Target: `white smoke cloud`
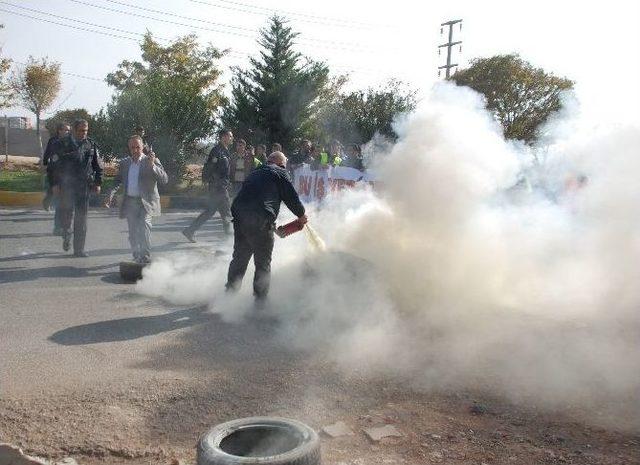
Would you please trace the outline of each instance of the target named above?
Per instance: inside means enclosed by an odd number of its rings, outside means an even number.
[[[561,115],[544,129],[544,148],[532,149],[505,141],[496,122],[483,108],[482,100],[473,91],[444,84],[436,87],[421,109],[399,126],[400,139],[376,164],[382,183],[375,193],[365,188],[335,196],[310,215],[312,223],[332,251],[313,253],[301,233],[276,244],[270,306],[264,310],[279,317],[282,340],[296,348],[311,349],[344,367],[381,375],[400,376],[423,388],[485,388],[513,399],[533,399],[546,406],[585,405],[595,401],[603,410],[640,418],[640,364],[639,269],[640,185],[635,177],[639,167],[640,129],[636,127],[583,128],[570,114]],[[210,302],[212,310],[237,321],[251,311],[250,272],[241,295],[228,297],[222,292],[228,261],[179,256],[154,262],[137,288],[143,293],[162,297],[178,303]],[[580,174],[586,176],[587,183],[577,184]],[[525,173],[528,180],[513,188]],[[530,162],[538,154],[538,165]]]

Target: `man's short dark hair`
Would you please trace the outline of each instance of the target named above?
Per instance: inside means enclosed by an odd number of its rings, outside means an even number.
[[[271,151],[274,152],[276,151],[281,152],[282,150],[282,146],[280,143],[274,142],[271,146]]]
[[[81,126],[87,125],[88,126],[89,124],[87,120],[83,119],[76,119],[73,123],[73,128],[74,130]]]
[[[65,128],[69,126],[70,125],[66,122],[58,122],[55,127],[56,132],[57,132],[63,129],[67,129]]]
[[[255,147],[258,148],[260,148],[266,151],[266,145],[264,144],[259,144]]]
[[[238,139],[235,141],[236,145],[244,145],[246,146],[247,144],[246,140],[242,139]]]
[[[232,132],[230,129],[224,128],[219,131],[218,132],[218,137],[220,137],[220,138]]]

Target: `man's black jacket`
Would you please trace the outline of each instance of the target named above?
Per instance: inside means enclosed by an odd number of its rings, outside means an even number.
[[[58,160],[53,160],[53,158],[56,146],[60,139],[57,135],[50,137],[47,143],[43,156],[43,165],[47,166],[47,171],[53,170],[53,164]]]
[[[91,184],[98,186],[102,184],[102,161],[98,154],[96,144],[89,138],[78,141],[70,135],[56,141],[51,160],[55,161],[55,165],[53,169],[53,178],[54,184],[73,184],[79,186],[83,186]]]
[[[283,168],[272,164],[268,164],[255,169],[246,179],[240,191],[234,200],[232,206],[233,218],[247,214],[258,215],[274,223],[279,213],[281,201],[298,217],[305,215],[305,209],[291,181],[288,172]]]
[[[229,151],[221,144],[217,144],[210,152],[206,162],[203,167],[202,178],[203,183],[208,184],[215,188],[222,188],[227,189],[230,185],[230,163],[229,161],[230,155]]]

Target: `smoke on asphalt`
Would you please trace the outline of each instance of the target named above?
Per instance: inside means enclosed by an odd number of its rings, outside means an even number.
[[[484,389],[511,399],[552,407],[595,406],[603,413],[635,410],[635,419],[640,418],[640,312],[640,267],[640,215],[636,214],[640,200],[639,165],[640,127],[582,127],[575,103],[567,96],[567,111],[553,119],[544,130],[540,146],[532,147],[505,141],[495,120],[484,109],[481,97],[468,89],[445,84],[437,86],[418,111],[398,126],[399,141],[376,155],[374,169],[381,181],[374,191],[366,186],[332,197],[310,212],[312,225],[326,242],[328,251],[313,251],[302,233],[276,243],[270,304],[265,311],[279,318],[278,337],[297,350],[310,350],[337,363],[348,372],[397,377],[424,389]],[[251,303],[251,267],[240,296],[223,294],[228,258],[180,255],[154,261],[137,288],[142,292],[182,304],[204,302],[228,320],[239,321],[253,311]]]

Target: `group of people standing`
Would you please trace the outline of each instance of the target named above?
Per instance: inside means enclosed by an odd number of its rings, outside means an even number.
[[[54,221],[54,235],[62,236],[62,247],[64,251],[70,250],[73,238],[73,256],[78,257],[88,257],[85,247],[87,228],[87,217],[90,193],[101,194],[103,164],[95,142],[88,136],[89,124],[86,120],[78,119],[71,126],[65,123],[59,123],[56,128],[56,134],[50,138],[43,156],[43,163],[46,167],[48,183],[48,189],[43,203],[46,209],[56,202]],[[150,251],[151,217],[160,215],[160,199],[157,184],[168,182],[168,177],[160,161],[144,142],[141,135],[133,134],[128,141],[130,156],[121,161],[115,180],[115,184],[108,194],[105,206],[109,207],[116,193],[124,186],[124,193],[119,216],[127,219],[129,230],[129,240],[134,260],[142,264],[150,262]]]
[[[291,156],[290,165],[290,170],[293,171],[303,164],[308,164],[313,169],[325,169],[331,166],[336,167],[340,166],[354,168],[364,172],[366,168],[360,145],[354,143],[345,147],[337,140],[332,141],[327,151],[324,146],[317,144],[313,144],[308,138],[301,141],[299,149]]]
[[[229,149],[233,143],[233,132],[225,128],[218,133],[218,142],[209,154],[202,171],[203,184],[208,187],[208,206],[182,233],[191,241],[195,243],[195,232],[218,211],[222,219],[225,233],[234,235],[234,250],[228,273],[227,291],[238,290],[252,256],[255,262],[254,293],[259,302],[264,300],[268,294],[276,218],[282,201],[296,215],[301,226],[307,222],[305,210],[293,185],[287,167],[287,159],[278,143],[273,145],[271,155],[266,156],[266,146],[258,146],[256,152],[242,140],[233,157]],[[89,193],[101,193],[103,165],[95,142],[88,137],[89,123],[85,120],[77,120],[70,126],[64,123],[59,124],[44,153],[43,163],[47,168],[49,187],[45,200],[45,208],[58,199],[54,222],[54,233],[63,237],[63,250],[69,251],[73,237],[73,254],[77,257],[87,257],[85,246]],[[110,207],[117,193],[123,189],[120,217],[127,220],[129,240],[134,260],[143,265],[150,262],[151,250],[150,242],[152,217],[159,215],[161,210],[158,184],[167,184],[168,177],[159,159],[143,139],[141,131],[128,138],[129,156],[120,161],[114,185],[106,195],[105,207]]]
[[[218,133],[218,144],[210,151],[202,171],[202,180],[204,185],[208,187],[208,204],[204,211],[197,217],[181,232],[189,241],[195,242],[195,232],[218,211],[222,219],[224,232],[234,236],[234,247],[232,259],[229,267],[226,287],[229,292],[238,290],[248,266],[250,259],[254,257],[255,271],[253,285],[254,295],[258,301],[264,301],[269,289],[272,253],[274,245],[275,224],[282,201],[295,214],[302,225],[307,222],[305,209],[292,183],[287,167],[287,159],[278,144],[272,147],[273,151],[266,157],[266,146],[258,146],[258,151],[254,153],[249,146],[248,153],[246,141],[241,140],[236,143],[236,153],[232,155],[230,148],[234,142],[232,130],[224,129]],[[230,198],[235,194],[233,203]]]

